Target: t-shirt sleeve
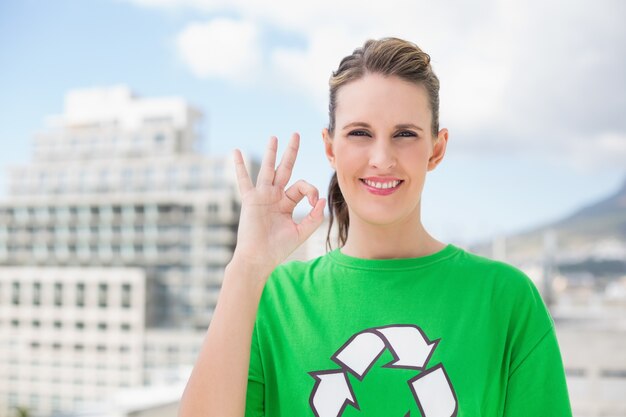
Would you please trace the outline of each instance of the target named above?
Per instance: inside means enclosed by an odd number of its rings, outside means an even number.
[[[537,288],[527,275],[521,271],[515,269],[516,280],[512,281],[514,294],[512,306],[513,318],[509,336],[512,345],[503,417],[572,417],[563,363],[555,331],[555,323]]]
[[[552,325],[532,349],[517,365],[510,373],[507,387],[504,417],[571,417],[572,413],[567,388],[563,364],[554,328]]]
[[[253,330],[250,355],[250,361],[247,388],[246,396],[245,417],[265,417],[264,402],[264,376],[258,340],[257,326],[256,321]]]

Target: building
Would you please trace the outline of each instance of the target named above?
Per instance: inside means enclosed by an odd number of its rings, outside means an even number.
[[[180,98],[137,98],[125,87],[69,91],[66,97],[64,114],[49,118],[45,130],[34,136],[32,164],[9,169],[8,194],[0,206],[0,357],[12,358],[0,373],[0,415],[6,415],[9,408],[23,405],[36,415],[70,411],[84,402],[101,399],[119,387],[171,383],[179,377],[178,367],[192,365],[210,320],[219,292],[224,268],[234,249],[240,204],[235,175],[231,161],[198,153],[200,112]],[[246,160],[253,179],[259,170],[257,162]],[[107,377],[98,377],[98,366]]]
[[[0,270],[0,351],[1,402],[4,416],[8,406],[24,406],[32,410],[67,409],[88,401],[95,401],[113,393],[117,387],[129,387],[143,384],[144,315],[145,305],[145,274],[143,270],[128,268],[21,267],[5,267]]]

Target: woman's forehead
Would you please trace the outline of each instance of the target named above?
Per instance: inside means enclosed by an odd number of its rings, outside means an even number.
[[[429,107],[428,94],[424,86],[406,81],[398,77],[375,74],[368,74],[339,88],[336,98],[336,113],[337,127],[342,128],[343,124],[359,122],[370,123],[417,124],[428,123],[432,114]]]

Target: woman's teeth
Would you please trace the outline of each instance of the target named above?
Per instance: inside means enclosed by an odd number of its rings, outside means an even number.
[[[385,183],[371,181],[366,179],[362,179],[363,182],[372,187],[379,189],[384,189],[393,188],[397,186],[401,181],[400,180],[396,180],[388,182],[383,182]]]

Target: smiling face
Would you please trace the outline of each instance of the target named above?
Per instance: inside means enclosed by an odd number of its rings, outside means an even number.
[[[431,131],[431,115],[427,92],[423,86],[408,82],[396,76],[384,76],[380,74],[367,74],[359,79],[348,83],[338,90],[335,117],[335,130],[332,135],[325,129],[323,134],[326,154],[332,166],[336,171],[338,183],[348,207],[351,227],[358,221],[379,225],[394,224],[405,224],[420,220],[420,201],[427,171],[434,169],[443,157],[448,137],[447,129],[442,129],[435,138]]]

